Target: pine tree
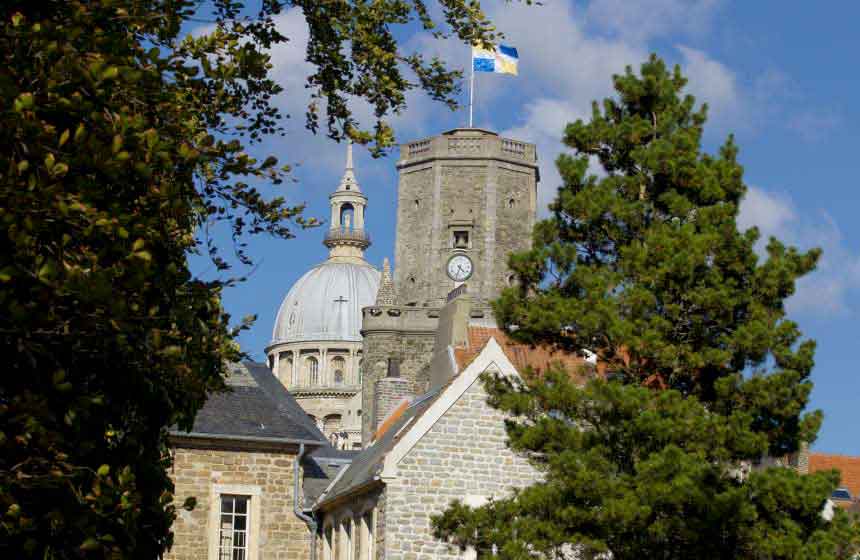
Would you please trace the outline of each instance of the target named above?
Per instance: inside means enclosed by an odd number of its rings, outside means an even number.
[[[512,414],[507,426],[511,449],[527,455],[544,477],[541,482],[475,510],[458,503],[434,521],[437,535],[461,546],[474,546],[481,557],[516,558],[552,557],[577,550],[583,558],[608,552],[614,560],[650,558],[803,559],[850,558],[857,552],[858,526],[841,510],[829,521],[821,513],[839,478],[836,473],[803,475],[786,466],[760,467],[761,458],[789,458],[816,437],[822,413],[807,411],[815,342],[803,339],[797,325],[786,317],[785,301],[793,293],[797,279],[814,269],[820,251],[803,252],[770,238],[763,259],[756,254],[757,230],[737,231],[738,207],[746,191],[737,148],[731,136],[713,156],[700,149],[707,108],[683,93],[687,79],[652,55],[637,75],[630,69],[613,79],[617,96],[593,105],[591,121],[567,125],[563,141],[575,151],[556,160],[563,180],[549,217],[535,227],[533,249],[509,258],[521,282],[493,304],[497,316],[513,338],[530,343],[548,343],[571,352],[594,351],[603,374],[579,387],[567,371],[554,371],[540,380],[527,374],[525,384],[492,377],[486,379],[492,405]],[[589,164],[599,164],[600,174],[589,173]]]

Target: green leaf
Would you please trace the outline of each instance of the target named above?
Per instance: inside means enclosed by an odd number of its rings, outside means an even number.
[[[32,93],[22,93],[14,100],[13,107],[16,112],[22,112],[26,110],[34,108],[35,102],[34,97]]]
[[[116,78],[119,74],[119,69],[115,66],[111,66],[102,72],[101,80],[111,80]]]

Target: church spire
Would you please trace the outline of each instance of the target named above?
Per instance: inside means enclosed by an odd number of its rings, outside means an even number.
[[[383,262],[383,269],[375,304],[377,306],[392,306],[395,302],[395,294],[393,282],[391,274],[389,259],[386,257]]]
[[[347,145],[347,152],[345,170],[342,178],[336,192],[345,191],[356,192],[360,193],[361,191],[354,172],[353,159],[353,145],[351,140],[348,140]]]
[[[345,169],[341,180],[335,191],[330,195],[331,213],[330,228],[325,237],[324,243],[330,250],[329,259],[334,259],[353,262],[364,262],[363,252],[370,244],[370,240],[364,229],[364,218],[367,199],[360,189],[354,171],[352,142],[348,140]]]

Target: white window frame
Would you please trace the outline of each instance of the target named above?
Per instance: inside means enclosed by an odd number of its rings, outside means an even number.
[[[249,498],[248,517],[247,556],[248,560],[257,560],[259,556],[258,544],[260,539],[261,513],[261,487],[254,485],[220,484],[213,484],[210,488],[210,501],[208,525],[208,560],[219,560],[220,535],[221,495],[229,495],[246,496]]]

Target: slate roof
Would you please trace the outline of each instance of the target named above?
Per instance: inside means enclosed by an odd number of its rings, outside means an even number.
[[[231,435],[240,438],[262,438],[291,443],[303,442],[309,445],[330,447],[329,443],[313,422],[301,408],[295,399],[274,376],[265,364],[250,362],[229,365],[229,375],[226,381],[229,390],[212,394],[197,415],[190,433],[171,429],[173,435],[211,436],[228,439]]]
[[[360,452],[324,496],[324,503],[350,492],[372,481],[381,469],[385,458],[408,428],[412,424],[426,412],[443,391],[444,387],[430,392],[412,401],[399,415],[386,431],[369,447]]]
[[[310,509],[337,476],[340,471],[348,466],[354,457],[359,454],[360,450],[338,450],[332,447],[321,447],[307,454],[303,460],[303,492],[305,509]]]

